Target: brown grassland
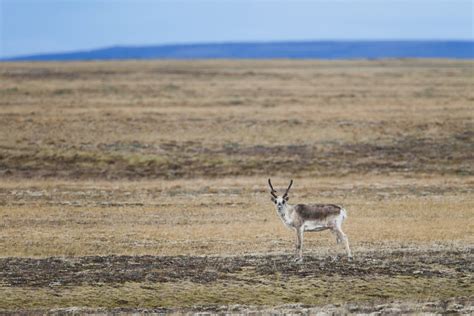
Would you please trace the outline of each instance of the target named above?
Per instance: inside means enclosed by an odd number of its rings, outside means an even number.
[[[366,61],[158,61],[39,63],[0,63],[0,312],[81,312],[134,311],[163,312],[196,311],[231,312],[408,312],[474,312],[474,61],[408,60]],[[344,227],[356,258],[349,263],[329,232],[305,234],[305,262],[299,265],[291,262],[294,233],[284,228],[271,205],[266,181],[269,176],[280,190],[294,179],[289,202],[326,202],[344,205],[349,215]]]

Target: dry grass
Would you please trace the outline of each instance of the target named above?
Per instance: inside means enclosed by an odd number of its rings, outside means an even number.
[[[160,255],[223,255],[257,253],[291,252],[293,248],[293,232],[287,230],[277,217],[269,200],[265,178],[233,178],[218,180],[197,179],[191,180],[129,182],[97,182],[31,181],[27,182],[12,180],[4,183],[0,192],[4,202],[0,209],[0,219],[2,224],[0,250],[3,256],[72,256],[122,254],[141,255],[145,254]],[[291,198],[296,202],[335,202],[343,204],[350,214],[345,227],[355,251],[379,250],[406,247],[459,247],[472,246],[474,239],[472,187],[473,179],[442,178],[409,179],[405,178],[366,177],[362,178],[344,178],[296,179]],[[335,246],[333,238],[328,232],[307,234],[306,243],[308,252],[325,255]],[[285,179],[274,179],[274,183],[285,184]]]
[[[362,262],[367,254],[401,251],[456,251],[471,253],[474,243],[474,204],[473,61],[393,60],[336,62],[304,61],[254,61],[51,63],[0,63],[0,257],[28,257],[114,255],[188,255],[235,256],[292,253],[294,233],[284,228],[270,203],[265,180],[271,176],[276,186],[284,187],[291,176],[296,181],[291,193],[291,202],[327,202],[344,204],[349,214],[345,227],[356,256],[360,255]],[[340,298],[357,301],[371,301],[371,294],[384,292],[377,300],[437,300],[468,295],[467,287],[456,288],[456,284],[473,278],[471,272],[462,272],[451,280],[444,276],[422,278],[382,275],[364,287],[365,277],[324,276],[344,279],[337,289],[326,283],[316,290],[311,282],[302,287],[297,279],[287,279],[285,284],[272,285],[264,275],[257,295],[246,281],[202,285],[182,280],[174,283],[137,283],[114,285],[89,283],[70,288],[51,289],[0,285],[0,296],[7,298],[0,308],[49,308],[84,304],[91,307],[137,306],[188,307],[193,304],[267,304],[340,302]],[[306,233],[305,252],[317,259],[343,252],[328,233]],[[95,300],[99,286],[106,286],[108,295]],[[287,297],[286,287],[295,289],[299,296]],[[183,288],[181,296],[172,293]],[[436,285],[440,293],[430,291]]]
[[[94,178],[178,178],[268,175],[275,172],[281,175],[318,176],[374,173],[379,174],[399,173],[448,174],[473,175],[472,163],[473,141],[472,109],[473,63],[469,61],[407,61],[370,62],[264,61],[148,62],[45,64],[1,64],[0,77],[2,81],[0,117],[0,170],[7,175],[29,177]]]

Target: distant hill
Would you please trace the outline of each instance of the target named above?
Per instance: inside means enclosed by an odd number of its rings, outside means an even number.
[[[392,58],[443,58],[470,59],[474,58],[474,41],[308,41],[306,42],[280,42],[189,44],[152,46],[118,46],[94,50],[63,53],[55,53],[16,57],[3,59],[3,61],[61,61],[84,60],[115,60],[138,59],[211,59],[215,58],[226,59],[273,59],[277,58],[302,59],[369,59]]]

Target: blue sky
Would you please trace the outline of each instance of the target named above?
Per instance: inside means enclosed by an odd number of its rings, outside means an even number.
[[[153,45],[179,43],[254,41],[313,40],[376,39],[474,39],[473,30],[474,0],[406,0],[402,1],[386,0],[342,0],[310,1],[286,0],[274,1],[252,0],[218,0],[212,1],[186,0],[0,0],[0,58],[29,54],[83,50],[118,45]]]

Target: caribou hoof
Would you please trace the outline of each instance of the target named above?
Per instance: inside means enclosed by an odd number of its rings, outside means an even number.
[[[303,263],[303,258],[302,257],[298,257],[294,259],[293,258],[293,262],[298,263],[298,264]]]
[[[339,256],[337,255],[333,256],[329,256],[329,260],[332,262],[335,262],[339,260]]]

